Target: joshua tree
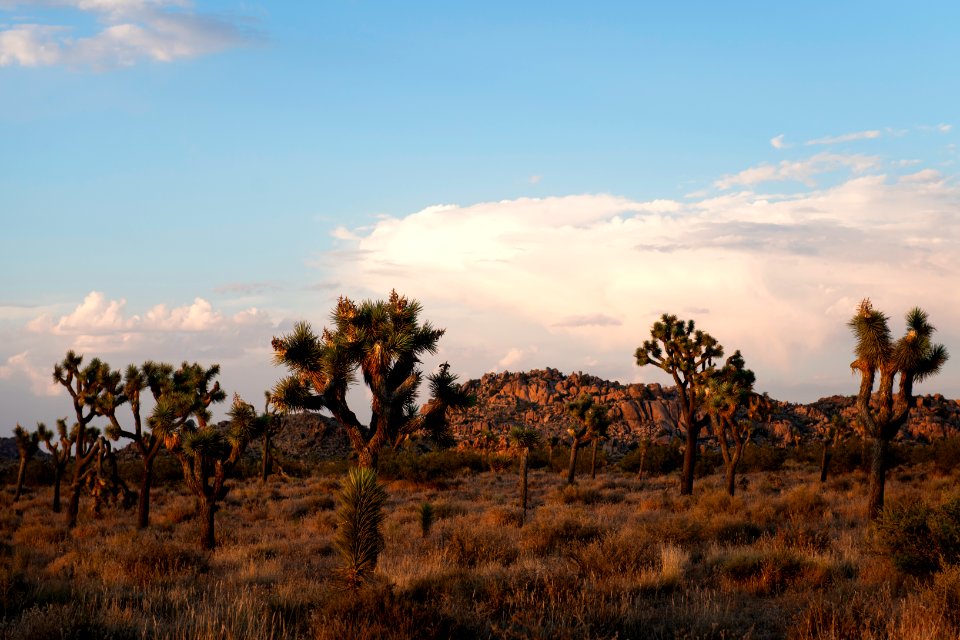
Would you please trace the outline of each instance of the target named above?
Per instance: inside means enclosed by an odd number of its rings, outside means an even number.
[[[467,407],[471,401],[445,363],[436,374],[430,376],[431,399],[418,409],[415,400],[424,375],[419,367],[421,354],[436,352],[438,342],[444,331],[419,320],[422,305],[393,291],[388,301],[365,301],[358,304],[342,296],[331,316],[333,327],[316,336],[307,322],[298,323],[292,332],[272,341],[276,364],[286,366],[292,374],[279,382],[271,396],[280,410],[329,411],[345,429],[362,467],[375,468],[380,451],[385,447],[395,446],[409,435],[419,431],[428,431],[437,441],[443,441],[447,428],[446,410]],[[347,391],[355,381],[358,370],[371,394],[371,417],[368,425],[363,425],[347,403]]]
[[[263,451],[261,461],[261,483],[266,483],[268,477],[271,471],[273,457],[271,439],[281,431],[283,424],[282,416],[276,407],[271,394],[269,391],[264,391],[265,403],[261,421],[262,425],[262,435],[261,433]]]
[[[820,471],[820,482],[823,483],[827,480],[833,449],[847,431],[847,421],[840,413],[834,413],[828,423],[820,429],[819,434],[822,446],[822,451]]]
[[[38,431],[31,433],[24,429],[21,425],[17,424],[14,430],[15,443],[18,451],[19,461],[19,468],[17,478],[14,502],[18,501],[22,493],[22,489],[25,477],[26,467],[29,460],[32,459],[38,450],[40,438],[40,428],[44,429],[42,425],[38,425]]]
[[[906,314],[906,333],[896,341],[892,339],[885,314],[874,309],[868,297],[861,302],[856,313],[848,324],[856,339],[855,358],[850,368],[860,373],[861,381],[857,401],[858,420],[872,441],[868,513],[872,521],[880,515],[884,502],[884,490],[889,444],[907,421],[913,401],[913,384],[938,373],[949,357],[945,346],[930,342],[935,329],[929,322],[927,313],[916,306]],[[898,390],[894,393],[894,383],[899,378]],[[874,386],[879,386],[874,396]]]
[[[527,508],[528,466],[529,451],[540,442],[540,435],[538,431],[529,427],[519,426],[514,426],[510,432],[509,437],[513,445],[519,449],[520,453],[520,494],[521,512],[520,525],[524,525]]]
[[[165,395],[173,392],[177,383],[174,379],[173,365],[148,361],[140,367],[131,364],[127,369],[122,383],[117,380],[114,387],[107,392],[101,410],[110,423],[106,433],[113,441],[122,437],[132,440],[140,454],[143,470],[138,505],[137,527],[143,529],[149,525],[150,499],[153,477],[153,464],[163,444],[163,439],[151,430],[146,430],[141,413],[141,394],[148,388],[155,402],[155,411],[160,407],[170,408],[162,402]],[[116,407],[125,402],[128,403],[132,414],[133,427],[124,430],[116,414]],[[174,421],[185,421],[190,417],[189,413],[174,417]],[[150,425],[150,417],[146,422]]]
[[[66,466],[71,456],[71,450],[75,441],[75,435],[68,434],[66,419],[57,419],[57,429],[58,441],[53,441],[54,434],[46,428],[43,423],[38,424],[38,432],[52,458],[54,475],[52,511],[58,514],[61,510],[61,484]]]
[[[568,428],[568,433],[571,437],[571,449],[567,480],[567,485],[574,484],[578,452],[582,445],[596,440],[605,436],[609,422],[607,406],[597,404],[588,396],[581,396],[576,400],[567,404],[567,412],[577,419],[579,425]]]
[[[378,481],[375,470],[367,467],[353,467],[343,485],[339,496],[340,506],[337,514],[338,526],[334,542],[346,563],[338,572],[349,586],[355,589],[359,587],[375,569],[379,556],[385,545],[382,529],[384,519],[383,508],[387,499],[386,491]]]
[[[686,432],[686,441],[681,480],[681,495],[692,495],[698,437],[701,429],[709,420],[698,416],[698,404],[707,380],[715,369],[714,360],[723,356],[723,348],[712,336],[695,328],[693,320],[681,321],[674,315],[664,314],[651,328],[651,338],[635,351],[636,364],[641,367],[651,364],[660,368],[672,376],[676,386],[680,409],[676,427]]]
[[[91,421],[102,413],[105,402],[114,407],[126,401],[121,397],[107,398],[111,390],[116,389],[121,380],[121,373],[111,370],[107,364],[95,358],[82,368],[83,356],[69,350],[62,362],[54,365],[53,380],[65,387],[71,397],[76,417],[74,428],[75,451],[70,498],[67,511],[67,525],[72,528],[76,525],[81,494],[87,479],[90,463],[96,459],[102,444],[97,432],[89,426]]]
[[[713,433],[719,444],[726,469],[727,492],[733,497],[735,491],[735,474],[745,448],[751,437],[755,421],[762,418],[763,406],[769,406],[769,399],[752,393],[755,376],[751,370],[745,368],[745,362],[738,350],[728,358],[724,366],[713,374],[708,380],[704,391],[704,404],[710,418]],[[739,415],[748,404],[747,418]]]
[[[228,491],[226,484],[227,475],[239,460],[249,441],[258,434],[263,417],[257,415],[254,408],[235,395],[226,430],[210,424],[210,405],[225,400],[225,394],[214,379],[219,373],[219,365],[206,368],[200,365],[184,363],[174,375],[174,387],[171,392],[163,395],[150,421],[153,432],[162,437],[166,447],[180,460],[185,482],[197,498],[200,514],[200,544],[203,549],[215,549],[215,510]]]

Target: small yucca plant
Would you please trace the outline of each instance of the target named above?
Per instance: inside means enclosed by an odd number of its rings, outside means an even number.
[[[420,505],[419,510],[420,522],[422,537],[426,538],[429,534],[432,525],[435,519],[435,511],[433,505],[429,502],[425,502]]]
[[[382,531],[384,516],[383,510],[387,497],[384,487],[378,482],[376,472],[368,468],[352,468],[339,493],[340,506],[337,513],[338,527],[334,542],[345,562],[345,566],[338,570],[339,575],[346,581],[351,588],[358,588],[375,569],[379,555],[385,546]]]

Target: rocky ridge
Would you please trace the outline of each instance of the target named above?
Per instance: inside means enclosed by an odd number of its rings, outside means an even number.
[[[621,384],[580,372],[565,375],[554,368],[524,372],[487,373],[482,378],[467,381],[463,386],[478,399],[475,406],[451,419],[457,439],[467,446],[480,443],[485,432],[490,431],[499,436],[505,435],[513,425],[521,424],[537,428],[546,437],[563,437],[572,420],[566,413],[566,404],[581,394],[589,395],[610,408],[609,448],[623,450],[644,439],[667,441],[676,436],[674,423],[680,409],[675,389],[657,384]],[[855,396],[830,396],[808,404],[774,401],[774,414],[765,437],[777,445],[791,442],[797,437],[821,431],[828,425],[832,416],[838,413],[855,424]],[[916,404],[900,437],[909,440],[926,441],[960,433],[960,403],[935,394],[916,397]]]

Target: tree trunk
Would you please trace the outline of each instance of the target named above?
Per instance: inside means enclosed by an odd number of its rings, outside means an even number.
[[[735,496],[735,475],[736,471],[735,464],[728,464],[726,471],[726,479],[727,491],[730,497]]]
[[[148,527],[149,523],[150,499],[150,493],[152,485],[152,458],[148,462],[146,458],[144,460],[144,475],[141,484],[138,506],[138,529],[144,529]]]
[[[215,538],[215,533],[214,518],[216,507],[216,502],[212,499],[202,498],[199,500],[200,514],[200,544],[203,549],[210,550],[214,549],[216,545]]]
[[[591,467],[591,478],[595,480],[596,474],[596,470],[597,448],[598,444],[596,438],[594,438],[592,444]]]
[[[52,509],[54,513],[61,513],[61,485],[63,468],[59,465],[55,463],[54,468],[53,499]]]
[[[568,471],[567,484],[570,485],[574,484],[578,451],[579,449],[579,440],[575,437],[572,441]]]
[[[524,526],[527,506],[528,465],[528,449],[525,448],[521,454],[520,467],[521,479],[520,477],[521,487],[521,494],[520,498],[521,504],[521,511],[520,526]]]
[[[688,423],[687,428],[686,446],[684,455],[681,479],[680,495],[692,495],[696,459],[697,441],[697,429]]]
[[[25,477],[25,473],[27,461],[27,457],[21,457],[20,462],[17,479],[16,489],[14,498],[14,502],[18,501],[22,493],[22,489]]]
[[[879,517],[883,510],[886,467],[889,443],[885,438],[874,438],[871,455],[868,510],[869,520],[874,521]]]
[[[261,479],[261,483],[266,483],[271,468],[270,449],[270,439],[268,434],[264,432],[263,439],[263,451],[262,458]]]
[[[368,448],[370,447],[365,447],[360,451],[358,453],[358,466],[361,468],[366,468],[376,470],[377,466],[377,455]]]
[[[71,493],[67,511],[67,524],[70,529],[76,526],[78,517],[80,498],[83,487],[82,479],[78,479],[71,484]]]
[[[644,476],[644,470],[645,458],[647,453],[648,445],[640,445],[642,446],[638,471],[637,476],[637,480],[642,480]]]
[[[829,465],[831,460],[831,452],[829,443],[825,441],[823,447],[820,470],[820,482],[823,483],[827,481]]]

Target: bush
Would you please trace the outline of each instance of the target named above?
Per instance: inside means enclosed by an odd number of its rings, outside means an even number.
[[[765,445],[748,445],[743,452],[743,456],[738,469],[739,472],[760,472],[777,471],[781,470],[788,456],[788,451],[784,448]]]
[[[914,575],[926,575],[938,570],[943,566],[955,564],[960,560],[960,497],[956,497],[939,507],[932,507],[923,501],[886,507],[876,525],[880,543],[899,570]]]
[[[647,446],[645,458],[643,460],[644,474],[657,476],[670,473],[680,468],[682,464],[683,456],[678,444],[651,444]],[[621,459],[620,466],[626,472],[635,473],[639,472],[641,459],[643,455],[642,448],[636,448]]]
[[[486,469],[484,458],[480,453],[474,451],[444,450],[424,453],[418,453],[414,451],[385,452],[379,457],[378,474],[386,479],[425,483],[452,478],[466,470],[478,473]]]

